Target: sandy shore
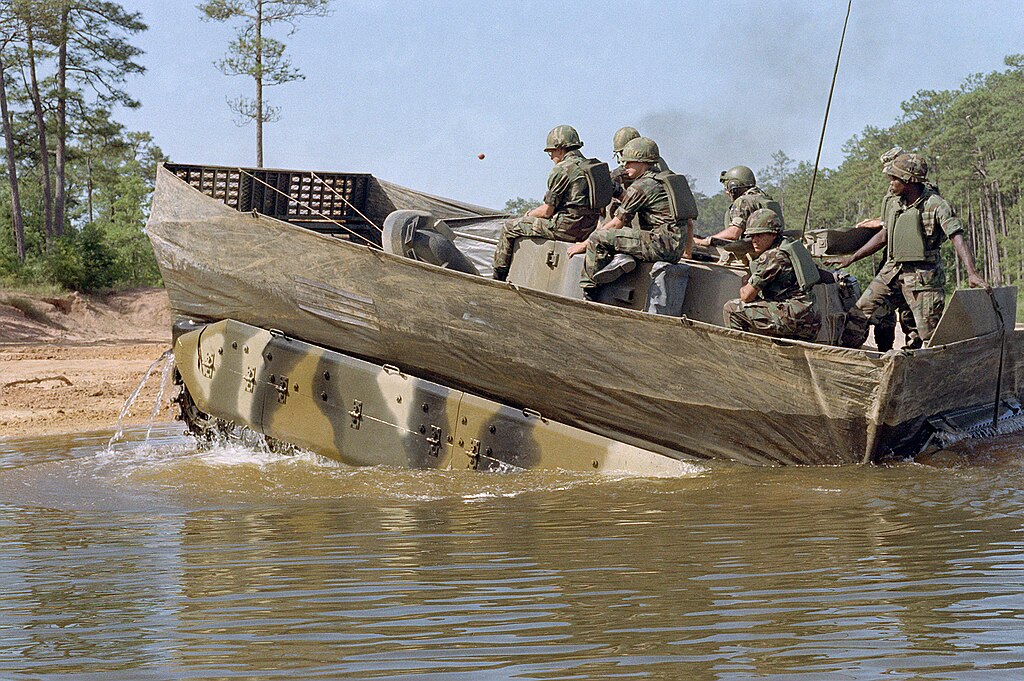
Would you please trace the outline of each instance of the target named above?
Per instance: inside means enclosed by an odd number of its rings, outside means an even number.
[[[170,321],[164,291],[148,289],[95,297],[73,294],[59,298],[44,298],[0,291],[0,437],[58,434],[114,428],[126,398],[136,389],[146,372],[170,346]],[[151,417],[161,378],[159,365],[142,391],[125,423],[132,424],[147,423]],[[156,420],[167,422],[172,419],[169,401],[174,391],[168,387]]]

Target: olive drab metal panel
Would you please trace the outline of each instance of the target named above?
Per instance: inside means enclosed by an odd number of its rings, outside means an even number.
[[[698,210],[697,205],[685,176],[668,171],[663,171],[654,177],[665,185],[669,200],[671,212],[676,221],[698,218]]]
[[[710,263],[688,262],[690,269],[687,290],[682,312],[685,317],[720,326],[723,321],[723,307],[728,301],[738,297],[742,279],[748,272],[746,268],[728,267]]]
[[[890,251],[892,260],[896,262],[920,262],[925,260],[925,246],[923,238],[923,227],[921,211],[914,206],[906,210],[897,218],[891,234],[888,235],[888,247]]]
[[[1016,286],[993,288],[992,295],[982,289],[966,289],[954,291],[945,307],[943,314],[928,344],[929,348],[973,338],[999,330],[1003,324],[1007,332],[1012,334],[1016,321]]]
[[[579,167],[587,179],[590,204],[591,209],[602,211],[609,205],[613,197],[614,187],[611,177],[609,167],[606,163],[595,158],[585,158],[580,162]]]

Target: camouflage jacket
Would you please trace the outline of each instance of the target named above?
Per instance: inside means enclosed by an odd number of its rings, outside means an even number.
[[[755,211],[762,208],[769,208],[776,212],[782,221],[782,213],[778,203],[758,187],[752,187],[735,199],[725,214],[724,227],[734,226],[745,232],[746,219]]]
[[[674,234],[679,231],[678,226],[673,220],[667,192],[661,181],[655,179],[656,173],[653,166],[635,180],[624,193],[621,204],[616,212],[616,216],[621,218],[624,223],[632,227],[664,234]]]
[[[793,299],[803,300],[809,297],[803,290],[799,284],[795,270],[789,255],[777,246],[764,252],[751,263],[748,284],[758,290],[758,297],[765,300],[775,302],[782,302]]]
[[[571,228],[575,223],[583,221],[592,221],[596,224],[598,212],[589,208],[589,187],[586,176],[579,166],[584,157],[578,150],[569,150],[563,160],[556,164],[548,177],[547,190],[542,201],[554,209],[552,219],[557,221],[563,229]]]
[[[893,239],[893,230],[900,215],[912,207],[920,210],[925,253],[924,263],[931,267],[942,268],[942,261],[939,248],[946,239],[964,231],[964,225],[950,204],[936,192],[927,185],[918,200],[908,205],[901,197],[889,194],[883,199],[882,218],[890,243]],[[895,264],[892,247],[887,250],[887,260]]]

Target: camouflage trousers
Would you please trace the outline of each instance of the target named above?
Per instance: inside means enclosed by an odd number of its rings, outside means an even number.
[[[592,280],[592,275],[608,265],[617,253],[628,254],[641,261],[654,262],[664,261],[674,263],[681,258],[684,246],[682,237],[678,233],[630,228],[598,229],[589,236],[584,265],[581,277],[581,287],[585,290],[595,289],[598,285]]]
[[[493,267],[495,273],[507,274],[512,261],[512,253],[515,240],[522,237],[538,237],[546,239],[571,242],[581,241],[587,237],[588,230],[582,226],[581,221],[564,221],[557,218],[550,219],[528,216],[523,216],[507,220],[503,224],[494,255]]]
[[[905,328],[907,335],[906,348],[918,348],[929,340],[942,314],[944,307],[944,271],[939,267],[916,267],[904,265],[887,264],[869,284],[855,306],[848,313],[842,343],[845,347],[860,347],[867,338],[869,326],[881,322],[892,313],[904,308],[914,320],[912,326],[908,317]]]
[[[761,300],[745,303],[738,299],[728,301],[723,308],[724,323],[729,328],[756,333],[767,336],[800,340],[814,340],[820,329],[820,320],[810,297],[796,297],[781,302]]]

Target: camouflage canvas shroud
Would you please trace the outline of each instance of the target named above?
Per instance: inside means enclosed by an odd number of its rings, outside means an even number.
[[[888,355],[757,336],[689,320],[588,303],[439,268],[326,236],[265,216],[239,212],[206,196],[161,167],[148,229],[176,317],[210,323],[230,319],[264,329],[275,329],[299,339],[516,407],[533,410],[563,424],[674,458],[725,459],[751,464],[844,464],[874,460],[917,432],[926,418],[945,411],[993,402],[1002,334],[996,332],[934,348]],[[394,208],[431,209],[437,217],[470,216],[473,208],[384,183]],[[1009,332],[1002,395],[1020,395],[1024,372],[1023,334]]]

